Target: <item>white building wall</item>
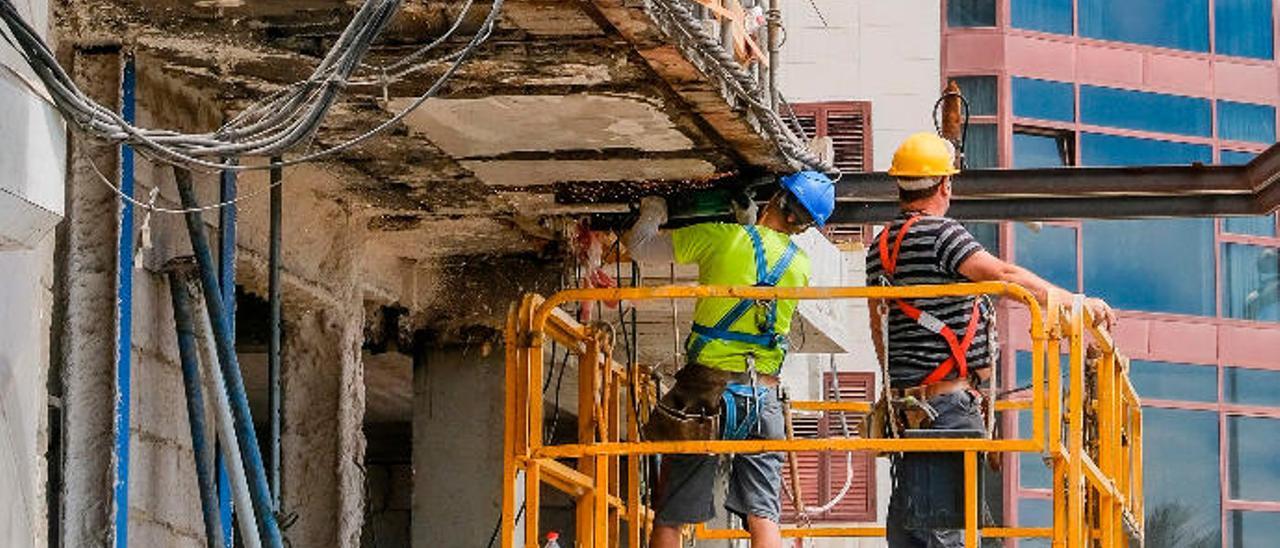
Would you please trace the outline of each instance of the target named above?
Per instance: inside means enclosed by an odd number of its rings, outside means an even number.
[[[0,69],[0,125],[7,137],[0,151],[0,256],[0,495],[0,546],[39,547],[47,545],[46,465],[45,456],[48,445],[47,390],[55,238],[50,230],[62,215],[65,168],[65,131],[53,111],[22,86],[8,70]],[[49,8],[46,0],[13,0],[17,8],[36,29],[48,29]],[[0,47],[0,63],[30,77],[31,73],[11,47]]]
[[[786,38],[778,68],[780,92],[792,103],[836,101],[871,101],[873,169],[887,170],[897,144],[912,133],[933,129],[932,109],[941,89],[940,3],[933,0],[781,0]],[[834,355],[835,366],[842,371],[871,371],[879,371],[870,336],[865,301],[848,301],[837,315],[846,319],[854,351]],[[832,355],[792,355],[785,370],[786,382],[795,398],[821,399],[821,375],[829,369]],[[865,285],[865,250],[859,246],[842,250],[841,259],[845,285]],[[878,523],[883,524],[891,488],[887,461],[881,459],[877,468]],[[814,540],[812,547],[861,547],[884,546],[883,539]]]
[[[779,71],[779,87],[786,98],[793,103],[848,100],[871,100],[875,170],[884,170],[889,166],[893,150],[908,134],[932,129],[931,110],[940,93],[941,3],[933,0],[781,0],[786,34]]]

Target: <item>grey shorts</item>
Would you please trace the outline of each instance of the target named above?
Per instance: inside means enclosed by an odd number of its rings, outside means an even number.
[[[655,521],[662,525],[680,525],[705,523],[716,516],[713,492],[720,455],[664,455],[653,499],[657,510]],[[783,453],[765,453],[732,455],[725,509],[745,519],[747,515],[760,517],[779,522],[781,511],[781,473],[785,457]],[[770,390],[762,402],[759,427],[748,439],[785,439],[785,428],[781,405],[776,390]]]

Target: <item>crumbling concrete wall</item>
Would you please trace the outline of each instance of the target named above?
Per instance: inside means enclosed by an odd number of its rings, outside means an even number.
[[[468,346],[446,346],[424,349],[415,361],[413,439],[414,444],[413,547],[484,546],[497,522],[502,498],[502,479],[504,411],[504,355],[498,347],[486,353],[483,345]]]
[[[106,174],[116,174],[119,165],[116,147],[77,134],[72,142],[70,178],[68,182],[65,263],[65,311],[60,333],[63,392],[64,453],[63,457],[62,540],[63,546],[107,546],[111,539],[111,529],[114,362],[116,351],[116,267],[117,203],[111,191],[97,181],[97,169]],[[118,51],[78,51],[74,54],[73,76],[84,91],[104,105],[115,106],[119,103],[121,59]]]

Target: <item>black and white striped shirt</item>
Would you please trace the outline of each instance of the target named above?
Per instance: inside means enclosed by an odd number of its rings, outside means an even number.
[[[899,286],[963,283],[969,281],[958,272],[959,264],[984,248],[959,222],[943,217],[924,216],[918,220],[903,239],[892,284]],[[907,316],[894,303],[889,303],[889,369],[893,387],[908,387],[917,385],[951,355],[949,347],[942,337],[926,329]],[[973,307],[973,300],[969,297],[946,297],[929,299],[911,299],[909,303],[941,319],[954,331],[958,340],[963,340]],[[978,331],[967,353],[967,359],[970,370],[988,367],[989,348],[987,323],[995,318],[984,317],[978,324]],[[878,235],[868,254],[867,263],[868,285],[879,285],[886,276],[881,260]],[[894,244],[907,217],[903,216],[889,224],[888,250],[892,254]],[[958,367],[947,377],[952,379],[957,375]]]

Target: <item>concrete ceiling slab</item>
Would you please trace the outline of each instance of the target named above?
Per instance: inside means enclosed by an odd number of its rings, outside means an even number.
[[[596,36],[605,34],[598,24],[593,20],[576,4],[559,0],[536,0],[510,3],[504,6],[504,22],[536,36],[592,35]]]
[[[432,99],[407,117],[406,122],[412,132],[424,135],[453,158],[490,157],[512,152],[623,149],[657,152],[687,150],[694,142],[677,128],[670,116],[649,102],[637,97],[609,96],[580,94],[576,95],[542,95],[524,96],[502,95],[473,99]],[[398,98],[390,102],[392,111],[406,107],[411,99]]]
[[[544,185],[563,182],[603,181],[641,181],[698,179],[712,176],[715,172],[715,166],[704,160],[693,158],[671,159],[568,160],[462,161],[462,165],[473,172],[477,178],[492,186],[525,186]]]

